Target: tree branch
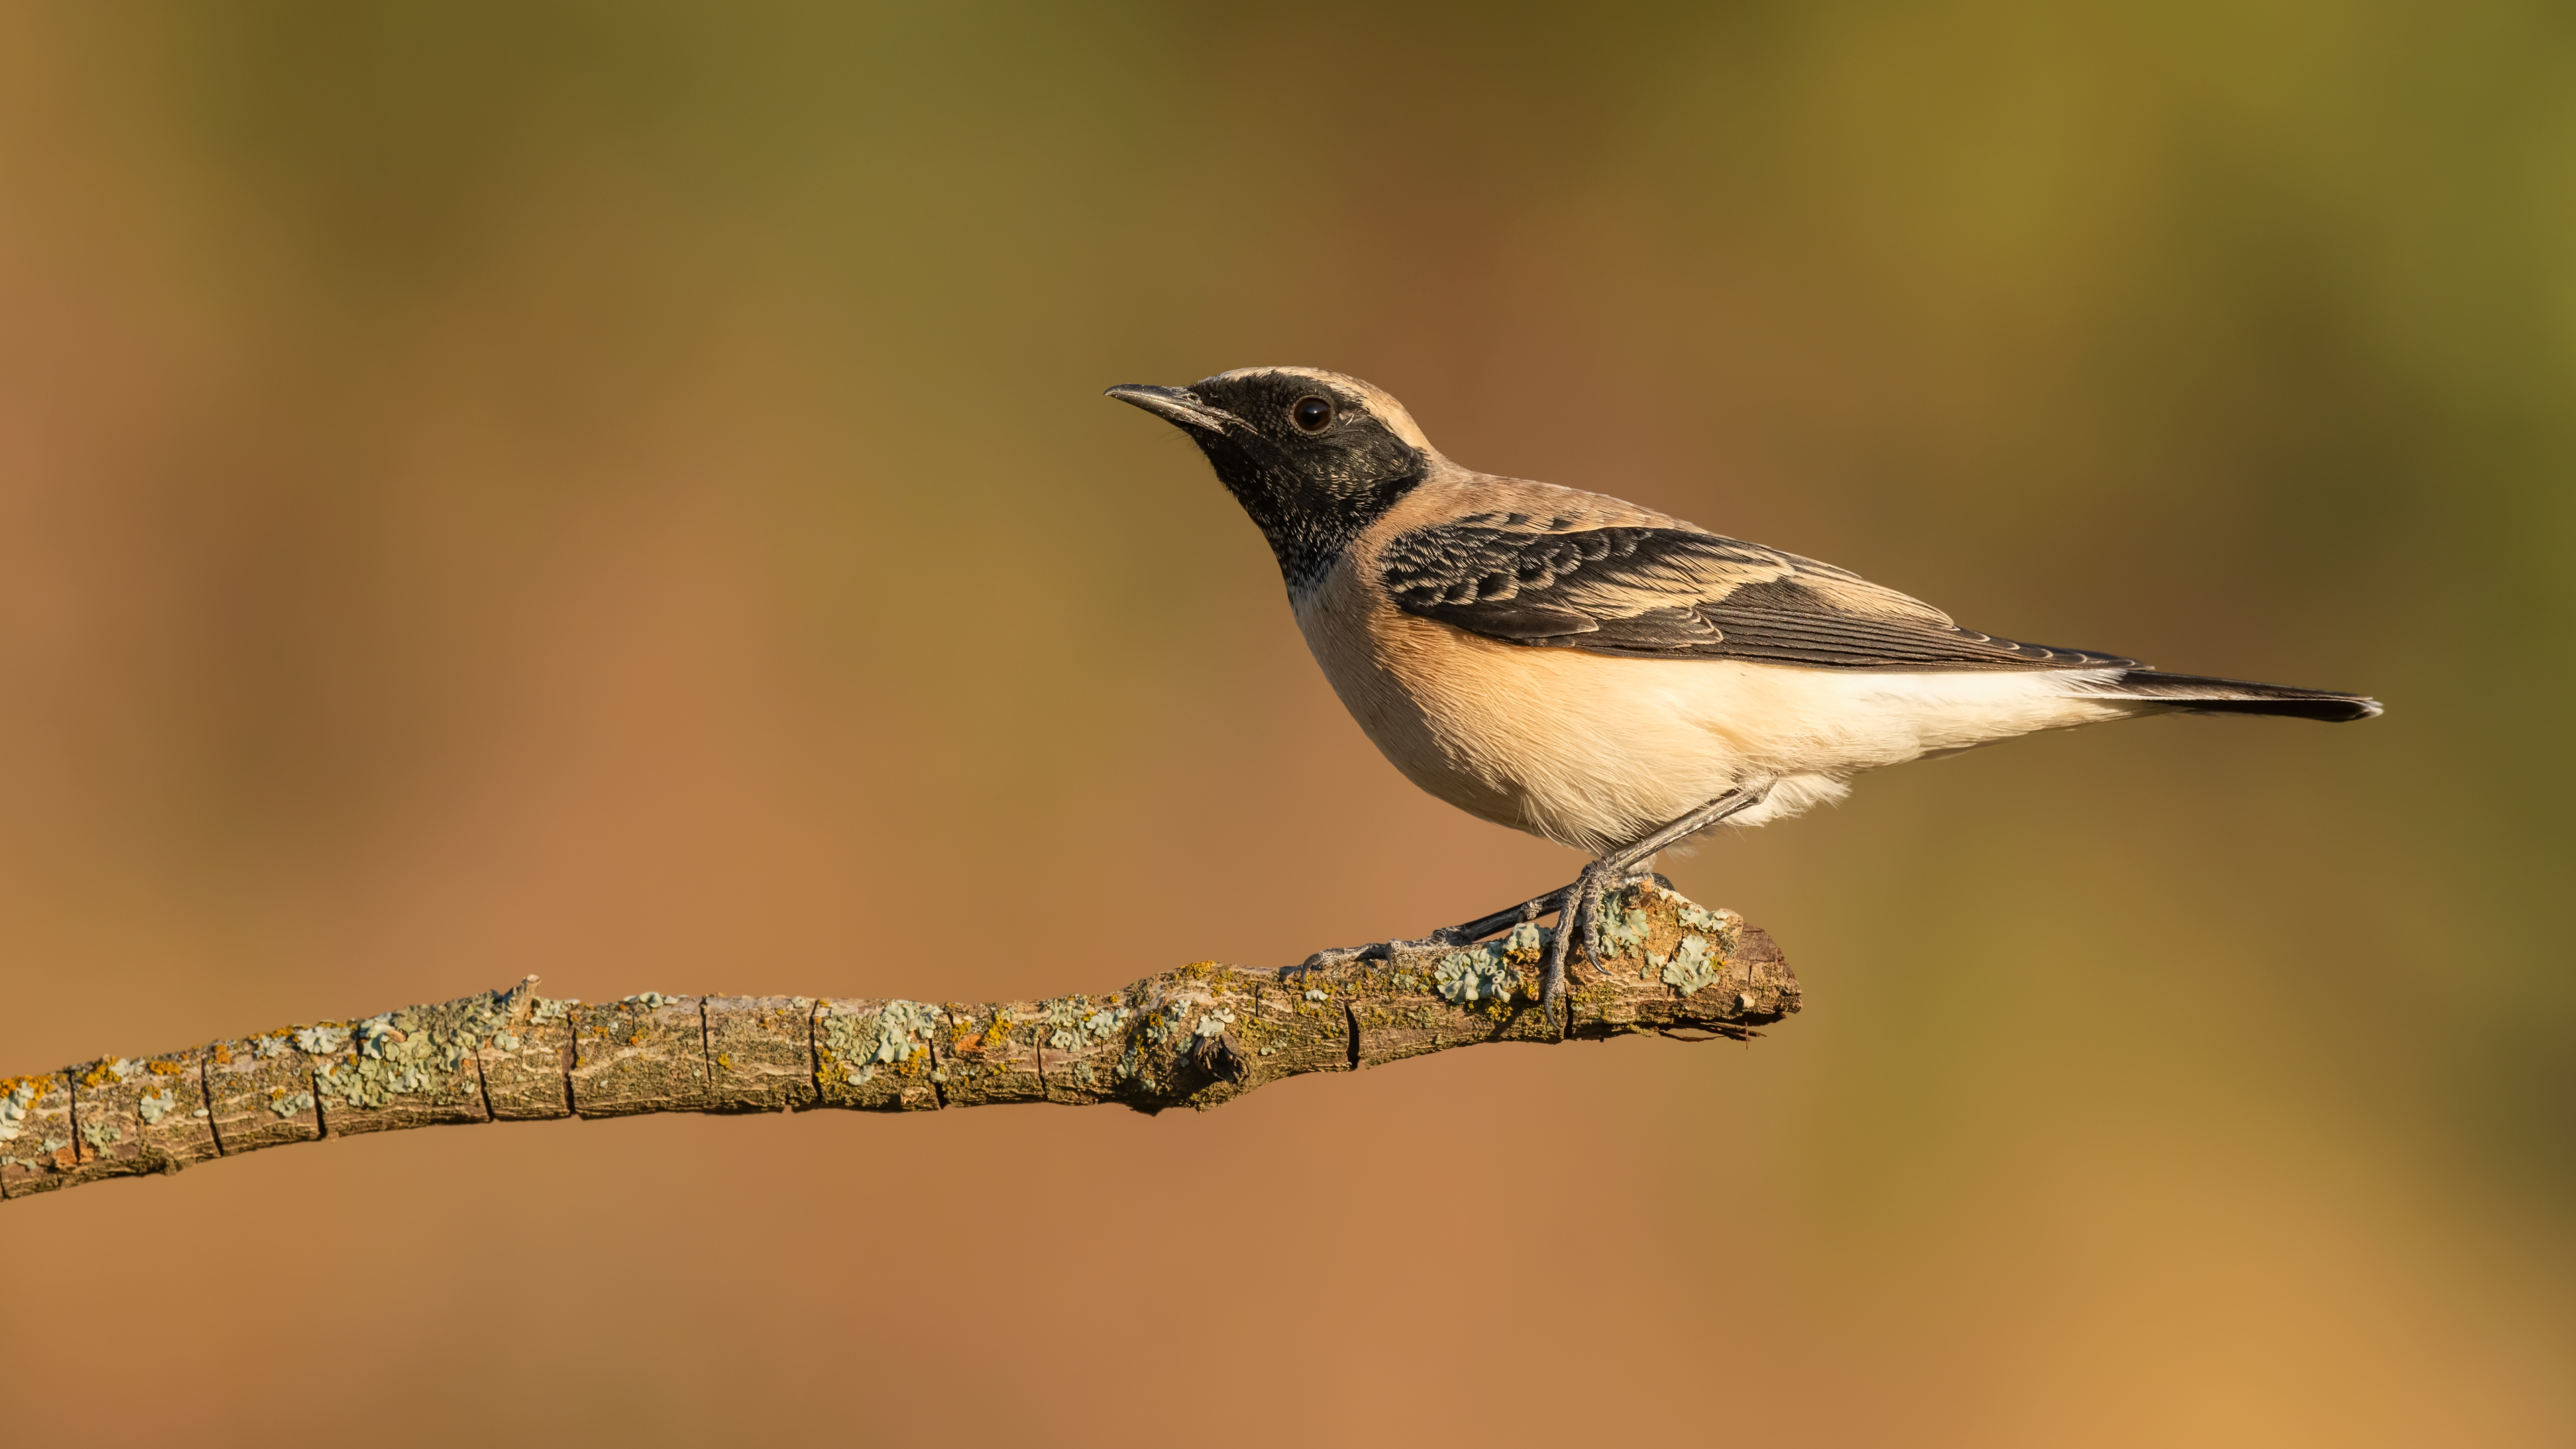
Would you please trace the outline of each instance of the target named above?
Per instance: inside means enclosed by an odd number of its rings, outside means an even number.
[[[107,1058],[55,1072],[0,1080],[0,1196],[13,1199],[105,1178],[156,1172],[287,1143],[449,1123],[827,1107],[895,1111],[1019,1102],[1119,1103],[1141,1111],[1213,1107],[1269,1082],[1309,1072],[1348,1071],[1480,1042],[1600,1039],[1632,1032],[1742,1040],[1800,1007],[1800,989],[1772,939],[1730,911],[1706,911],[1659,883],[1639,882],[1607,902],[1596,961],[1578,962],[1566,1001],[1551,1010],[1535,1001],[1536,967],[1547,932],[1533,925],[1465,950],[1433,949],[1331,967],[1260,970],[1197,962],[1103,995],[965,1005],[841,998],[640,995],[601,1005],[540,998],[532,976],[515,988],[348,1022],[318,1022],[139,1059]]]

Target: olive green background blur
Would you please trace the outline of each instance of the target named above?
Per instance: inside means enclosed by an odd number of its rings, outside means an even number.
[[[1051,1109],[529,1125],[342,1141],[0,1207],[6,1433],[249,1443],[337,1426],[389,1442],[950,1441],[1565,1444],[1571,1435],[1778,1445],[2552,1444],[2576,1440],[2576,1001],[2563,922],[2576,405],[2576,13],[2548,4],[1607,4],[1575,8],[442,3],[8,7],[0,33],[0,1066],[15,1072],[544,978],[551,995],[720,990],[982,998],[1104,988],[1192,958],[1261,964],[1461,918],[1561,882],[1577,860],[1430,802],[1375,756],[1304,655],[1267,550],[1183,439],[1098,390],[1267,362],[1332,366],[1386,385],[1461,462],[1608,492],[1859,570],[1993,632],[2385,698],[2375,724],[2165,719],[2036,740],[1864,780],[1850,804],[1667,862],[1679,885],[1775,931],[1810,1005],[1756,1045],[1497,1048],[1274,1088],[1204,1118]]]

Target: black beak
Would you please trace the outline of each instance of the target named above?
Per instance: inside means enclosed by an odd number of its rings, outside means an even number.
[[[1142,384],[1125,384],[1106,389],[1105,394],[1154,413],[1179,426],[1223,434],[1230,425],[1240,425],[1241,421],[1232,414],[1203,402],[1194,394],[1184,389]]]

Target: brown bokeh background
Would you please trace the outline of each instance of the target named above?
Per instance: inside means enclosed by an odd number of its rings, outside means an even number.
[[[1264,547],[1183,440],[1097,391],[1261,362],[1330,365],[1387,385],[1461,461],[1609,492],[1857,569],[2000,633],[2386,698],[2376,724],[2164,720],[2032,741],[1863,781],[1852,803],[1667,865],[1683,887],[1777,932],[1810,1006],[1758,1045],[1495,1048],[1272,1089],[1205,1118],[1052,1109],[530,1125],[338,1142],[0,1207],[9,1436],[254,1443],[337,1428],[393,1443],[883,1439],[1565,1444],[1571,1435],[1777,1445],[2556,1444],[2576,1438],[2576,988],[2557,902],[2571,866],[2567,710],[2576,399],[2576,35],[2562,6],[2050,5],[2003,0],[1525,7],[314,3],[17,7],[0,19],[0,1063],[11,1071],[457,995],[539,971],[555,995],[721,990],[979,998],[1104,988],[1191,958],[1263,963],[1459,918],[1561,881],[1574,858],[1437,806],[1376,757],[1306,659]]]

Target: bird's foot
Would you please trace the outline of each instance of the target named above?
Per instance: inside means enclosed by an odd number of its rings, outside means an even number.
[[[1567,965],[1577,943],[1599,964],[1598,945],[1595,934],[1605,891],[1638,878],[1652,878],[1669,889],[1669,883],[1641,868],[1659,851],[1764,801],[1773,783],[1765,781],[1753,786],[1738,786],[1626,846],[1595,858],[1556,901],[1558,925],[1543,957],[1542,1003],[1551,1006],[1564,995]]]
[[[1578,945],[1599,964],[1593,935],[1605,893],[1640,879],[1668,885],[1661,876],[1632,870],[1606,857],[1589,863],[1575,880],[1553,897],[1557,912],[1557,925],[1546,941],[1541,963],[1541,1003],[1550,1007],[1565,995],[1568,966]]]
[[[1332,948],[1313,954],[1303,964],[1305,970],[1367,960],[1391,960],[1399,950],[1462,947],[1554,912],[1558,925],[1545,939],[1540,1000],[1549,1009],[1565,995],[1567,969],[1577,942],[1599,964],[1594,935],[1606,892],[1644,879],[1670,890],[1670,882],[1647,868],[1659,851],[1758,804],[1766,797],[1772,782],[1765,781],[1753,786],[1731,788],[1702,806],[1627,845],[1596,858],[1567,887],[1538,896],[1507,909],[1410,941],[1388,941],[1355,948]]]
[[[1399,952],[1466,947],[1555,912],[1558,926],[1546,935],[1541,1001],[1550,1004],[1563,995],[1571,945],[1596,919],[1606,892],[1643,881],[1671,889],[1671,882],[1659,873],[1616,864],[1607,858],[1591,863],[1575,882],[1505,909],[1410,940],[1396,939],[1352,947],[1326,948],[1307,957],[1298,969],[1309,970],[1372,961],[1391,961]],[[1569,911],[1567,902],[1579,903]]]
[[[1476,938],[1460,936],[1458,926],[1436,931],[1425,937],[1411,940],[1393,939],[1355,947],[1327,948],[1314,953],[1301,963],[1301,970],[1337,966],[1364,961],[1390,961],[1398,952],[1450,947],[1466,944]]]

